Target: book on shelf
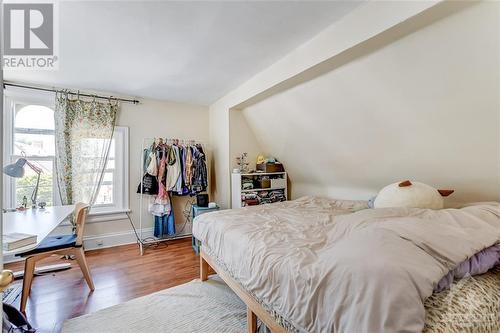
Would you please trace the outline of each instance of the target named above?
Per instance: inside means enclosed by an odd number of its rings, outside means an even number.
[[[3,250],[9,251],[13,250],[33,244],[37,243],[37,237],[36,235],[21,233],[9,233],[3,235]]]

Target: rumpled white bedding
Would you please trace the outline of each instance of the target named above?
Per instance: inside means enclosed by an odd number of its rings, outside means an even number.
[[[500,203],[489,203],[473,205],[460,209],[431,210],[398,208],[368,209],[352,212],[367,205],[363,202],[343,201],[310,197],[283,203],[209,213],[197,217],[193,229],[194,236],[202,241],[203,250],[209,253],[222,263],[229,273],[266,308],[280,319],[289,331],[312,332],[422,332],[425,320],[424,300],[431,295],[434,287],[441,278],[457,265],[479,251],[500,241]]]

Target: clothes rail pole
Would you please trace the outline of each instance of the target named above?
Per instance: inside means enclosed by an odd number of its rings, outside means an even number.
[[[140,226],[139,228],[140,240],[139,244],[140,248],[140,253],[141,257],[144,253],[143,240],[142,220],[143,208],[143,193],[144,189],[143,178],[145,173],[144,166],[144,151],[145,147],[144,144],[145,140],[143,139],[140,153],[140,157],[141,169],[140,167],[141,173],[139,178],[140,184],[140,201],[139,214]]]
[[[69,94],[101,99],[110,99],[128,103],[139,104],[139,100],[110,96],[106,96],[88,93],[83,93],[79,91],[70,90],[66,89],[60,89],[29,85],[27,84],[16,83],[12,82],[5,81],[3,82],[4,88],[8,86],[21,88],[42,91],[55,92],[67,91]]]
[[[165,141],[175,141],[182,142],[185,144],[199,144],[206,149],[207,145],[199,140],[176,138],[157,137],[155,138],[143,138],[141,147],[140,156],[140,160],[141,166],[139,169],[141,173],[139,179],[140,196],[139,211],[139,234],[140,240],[139,244],[140,252],[141,257],[144,253],[144,245],[155,244],[166,241],[191,237],[193,233],[174,236],[172,237],[158,238],[148,241],[144,240],[143,235],[142,225],[143,205],[143,201],[144,197],[142,180],[145,174],[144,163],[143,159],[144,155],[144,150],[157,140],[161,139]],[[208,156],[205,157],[208,159]]]

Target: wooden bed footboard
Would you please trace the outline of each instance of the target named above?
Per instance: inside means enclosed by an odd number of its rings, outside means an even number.
[[[209,270],[210,266],[218,275],[238,296],[247,306],[247,331],[250,333],[255,333],[257,330],[257,317],[274,333],[286,333],[285,329],[275,321],[273,317],[237,282],[223,269],[222,270],[209,255],[203,252],[203,246],[200,252],[200,277],[201,281],[206,281],[208,278]]]

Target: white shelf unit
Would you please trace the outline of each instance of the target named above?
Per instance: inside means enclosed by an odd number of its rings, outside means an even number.
[[[283,190],[284,195],[286,200],[288,200],[287,187],[287,172],[272,172],[268,173],[264,172],[256,172],[254,173],[233,173],[231,180],[231,208],[240,208],[244,206],[242,202],[242,194],[246,193],[255,192],[268,191],[279,190]],[[257,179],[263,176],[270,176],[270,177],[282,179],[284,181],[281,181],[282,185],[266,188],[242,189],[242,177],[255,178]]]

